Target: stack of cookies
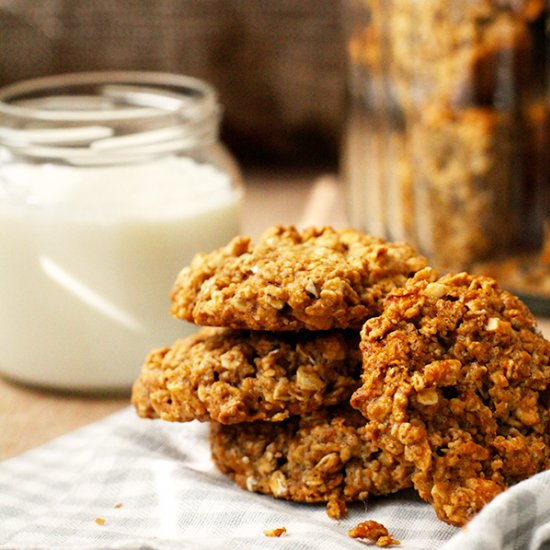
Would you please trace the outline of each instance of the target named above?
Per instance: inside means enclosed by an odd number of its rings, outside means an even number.
[[[239,236],[222,249],[197,257],[179,275],[172,292],[173,315],[204,327],[196,334],[150,354],[133,389],[133,401],[139,416],[184,422],[196,419],[211,422],[211,452],[217,467],[244,489],[300,502],[326,502],[328,515],[337,518],[345,514],[346,502],[365,500],[369,494],[385,495],[412,486],[433,505],[440,519],[462,526],[493,497],[513,483],[550,467],[550,344],[538,332],[534,318],[520,300],[499,288],[492,279],[465,274],[438,276],[409,245],[385,242],[354,230],[273,228],[255,245],[247,238]]]
[[[275,227],[266,232],[255,247],[249,238],[237,237],[225,247],[205,255],[199,255],[179,275],[172,292],[172,313],[178,318],[207,327],[165,349],[151,352],[133,389],[133,401],[139,416],[182,422],[194,420],[211,421],[211,450],[217,467],[246,489],[296,501],[327,502],[329,516],[341,517],[347,501],[364,500],[368,494],[388,494],[410,485],[410,468],[379,449],[365,431],[365,418],[348,404],[351,396],[360,383],[362,361],[359,345],[359,332],[366,319],[381,314],[383,298],[426,264],[409,245],[388,243],[353,230],[309,229],[300,232],[293,227]]]

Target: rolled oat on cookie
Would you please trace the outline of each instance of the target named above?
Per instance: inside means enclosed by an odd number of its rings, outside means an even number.
[[[155,350],[150,354],[133,388],[132,400],[140,416],[172,421],[211,420],[227,424],[260,420],[280,421],[290,416],[349,401],[351,394],[359,386],[362,361],[359,346],[359,332],[338,330],[317,332],[306,331],[278,333],[206,328],[196,334],[175,342],[172,347]]]
[[[427,265],[425,259],[418,255],[408,244],[387,242],[352,229],[336,230],[330,227],[308,228],[301,231],[292,226],[275,226],[268,230],[255,245],[247,236],[236,237],[227,246],[206,254],[198,254],[189,266],[181,271],[171,292],[172,314],[176,317],[199,325],[241,329],[279,331],[343,329],[350,328],[360,329],[366,319],[379,314],[381,307],[381,301],[390,290],[401,285],[416,272]]]
[[[347,404],[336,407],[326,408],[300,416],[293,416],[282,422],[257,422],[231,426],[212,423],[210,441],[214,462],[222,472],[230,477],[243,489],[297,502],[327,502],[327,512],[330,517],[339,518],[346,513],[346,503],[365,500],[370,495],[387,495],[411,486],[411,466],[401,457],[381,451],[365,426],[365,419]]]

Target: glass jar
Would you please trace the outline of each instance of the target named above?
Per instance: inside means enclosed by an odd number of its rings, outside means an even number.
[[[347,184],[351,222],[375,234],[412,243],[442,271],[468,270],[496,277],[502,285],[523,296],[536,311],[550,313],[550,243],[548,231],[548,104],[549,100],[548,11],[546,0],[350,0],[346,2],[349,66],[349,115],[342,167]]]
[[[129,390],[151,348],[162,347],[189,333],[195,327],[171,318],[168,295],[178,273],[198,251],[207,251],[223,245],[239,231],[239,214],[242,191],[237,165],[218,140],[221,107],[211,85],[190,77],[158,73],[130,72],[107,72],[53,76],[10,85],[0,90],[0,315],[0,373],[16,381],[52,388],[90,392]]]

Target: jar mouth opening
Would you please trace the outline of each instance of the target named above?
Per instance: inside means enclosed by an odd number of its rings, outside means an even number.
[[[200,118],[207,112],[217,109],[218,103],[217,93],[213,87],[203,80],[189,76],[168,73],[139,71],[103,71],[95,72],[72,73],[38,78],[9,85],[0,89],[0,114],[18,118],[56,122],[97,121],[118,121],[153,118],[168,113],[177,114],[188,120]]]

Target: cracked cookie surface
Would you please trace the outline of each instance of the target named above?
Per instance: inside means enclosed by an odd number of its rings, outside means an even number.
[[[277,423],[259,422],[231,426],[212,423],[210,439],[213,459],[218,468],[232,479],[243,489],[297,502],[327,502],[327,512],[330,517],[339,518],[346,513],[346,502],[364,500],[370,495],[383,495],[392,493],[410,486],[410,466],[404,464],[400,457],[380,451],[369,434],[365,419],[347,404],[299,416],[294,416],[285,421]]]
[[[349,400],[351,393],[359,386],[362,361],[359,345],[359,331],[286,332],[280,333],[241,331],[226,329],[204,329],[198,333],[177,341],[172,346],[151,352],[133,388],[132,400],[139,415],[171,421],[212,420],[227,424],[260,420],[280,421],[291,415],[300,414]]]
[[[389,454],[414,466],[413,482],[421,497],[431,502],[440,518],[451,524],[463,525],[491,499],[512,484],[550,467],[549,437],[550,345],[538,331],[534,317],[519,299],[500,289],[493,279],[464,273],[439,277],[431,269],[424,269],[401,289],[396,290],[387,297],[383,314],[368,321],[363,328],[361,345],[364,360],[363,385],[354,393],[351,403],[367,418],[376,443]]]
[[[196,255],[190,265],[181,271],[171,292],[172,313],[175,317],[203,326],[214,326],[240,329],[281,331],[360,328],[366,319],[379,313],[381,300],[392,289],[403,284],[409,277],[426,265],[426,260],[420,256],[407,244],[389,243],[352,229],[310,228],[299,231],[293,227],[275,226],[266,232],[255,246],[248,237],[237,237],[226,246],[210,253]]]

